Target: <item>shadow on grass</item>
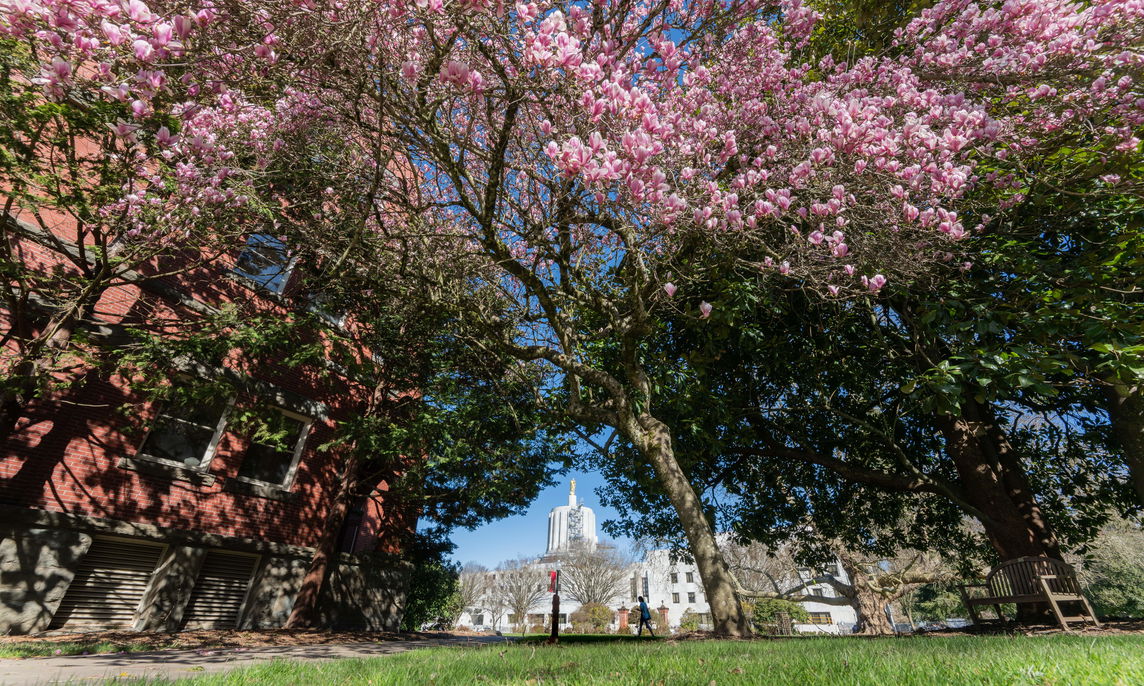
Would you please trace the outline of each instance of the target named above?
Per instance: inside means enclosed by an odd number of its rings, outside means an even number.
[[[638,637],[633,635],[613,634],[560,634],[559,643],[564,645],[577,644],[596,644],[639,641],[646,642],[659,641],[663,640],[663,636],[650,637],[646,636]],[[519,644],[544,644],[548,639],[548,635],[530,635],[516,639]]]
[[[142,652],[156,650],[162,647],[162,644],[116,643],[101,641],[96,642],[38,643],[24,643],[5,645],[0,645],[0,658],[48,657],[127,652]]]

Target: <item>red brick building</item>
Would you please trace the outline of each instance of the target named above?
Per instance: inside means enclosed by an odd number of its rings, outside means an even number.
[[[260,361],[255,367],[237,357],[215,369],[188,364],[177,384],[197,374],[248,376],[230,398],[194,404],[151,402],[135,393],[124,379],[78,366],[61,374],[61,391],[31,404],[12,435],[0,445],[0,634],[105,626],[157,631],[197,627],[271,627],[283,625],[325,524],[340,468],[334,453],[318,449],[332,437],[337,422],[356,410],[355,400],[337,376]],[[118,284],[104,291],[82,325],[98,346],[121,342],[125,325],[142,318],[179,320],[233,301],[285,315],[298,303],[296,267],[278,239],[254,233],[235,254],[173,275]],[[384,500],[385,483],[353,510],[340,531],[342,551],[319,602],[323,624],[382,630],[396,629],[403,608],[407,566],[391,555],[409,527]],[[59,245],[29,222],[4,218],[24,265],[72,268],[58,255]],[[285,441],[261,444],[231,425],[235,410],[253,402],[270,409],[269,419]],[[7,309],[0,309],[0,323],[13,330]]]

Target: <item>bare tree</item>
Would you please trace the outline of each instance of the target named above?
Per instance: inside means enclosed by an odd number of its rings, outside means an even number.
[[[547,587],[547,576],[544,570],[534,565],[532,561],[524,558],[503,562],[497,568],[494,594],[500,597],[509,611],[515,615],[517,628],[521,630],[526,626],[528,611],[536,606],[545,595]]]
[[[504,598],[497,590],[491,578],[482,603],[483,610],[489,614],[489,625],[495,629],[499,627],[500,622],[509,608]]]
[[[461,614],[468,612],[472,615],[484,609],[484,603],[489,594],[490,573],[487,567],[471,562],[463,566],[458,581],[458,590],[460,602],[453,620],[454,626],[459,620]]]
[[[836,546],[839,569],[809,570],[798,565],[792,550],[788,547],[771,549],[758,543],[746,545],[728,544],[724,546],[724,555],[738,583],[738,590],[741,596],[754,599],[775,598],[799,602],[813,602],[838,606],[850,606],[855,610],[857,621],[856,633],[873,635],[891,634],[894,630],[884,608],[900,599],[914,587],[925,584],[950,581],[956,578],[953,569],[936,554],[913,550],[902,550],[889,557],[864,554]]]
[[[567,596],[583,605],[591,603],[609,605],[623,593],[631,562],[628,558],[614,548],[601,547],[594,550],[586,546],[578,546],[560,557],[561,585]]]

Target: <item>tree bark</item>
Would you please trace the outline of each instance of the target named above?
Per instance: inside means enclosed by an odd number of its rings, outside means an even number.
[[[1107,408],[1114,437],[1121,447],[1135,494],[1139,503],[1144,506],[1144,388],[1118,382],[1114,382],[1106,387]]]
[[[884,609],[887,603],[886,599],[873,588],[866,573],[855,564],[843,558],[842,564],[850,580],[850,589],[845,592],[856,614],[856,622],[855,633],[862,635],[893,635],[894,630]]]
[[[946,443],[946,449],[958,473],[967,500],[982,514],[981,523],[1000,559],[1007,560],[1028,556],[1045,556],[1060,559],[1061,554],[1058,541],[1034,496],[1019,457],[987,407],[974,403],[967,403],[960,416],[939,415],[938,423]]]
[[[734,580],[719,549],[713,532],[703,512],[702,503],[675,458],[670,433],[664,423],[645,415],[633,426],[627,427],[628,437],[654,465],[659,480],[675,509],[688,539],[689,548],[701,576],[712,616],[714,632],[718,635],[732,637],[748,636],[751,632],[750,624],[735,591]]]
[[[315,627],[317,623],[316,609],[320,594],[333,567],[332,562],[338,552],[337,548],[343,523],[346,517],[353,495],[357,489],[361,468],[361,459],[351,446],[347,451],[342,472],[339,476],[336,490],[329,509],[308,571],[301,584],[285,627],[290,629]]]

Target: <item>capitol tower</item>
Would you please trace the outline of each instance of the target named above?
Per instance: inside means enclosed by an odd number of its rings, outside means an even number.
[[[568,504],[553,508],[548,517],[548,525],[547,556],[567,551],[571,548],[583,545],[594,551],[598,542],[596,531],[596,521],[594,511],[581,503],[577,503],[575,492],[576,482],[571,480]]]

